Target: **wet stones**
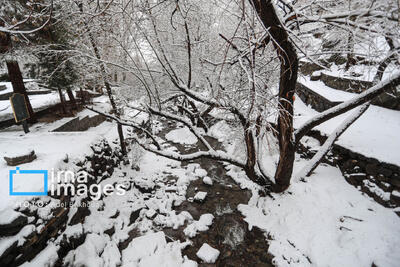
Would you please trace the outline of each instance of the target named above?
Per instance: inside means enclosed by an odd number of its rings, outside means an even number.
[[[338,164],[347,181],[354,186],[360,186],[362,191],[373,198],[382,205],[388,207],[399,207],[400,204],[396,197],[396,193],[392,196],[391,192],[399,192],[400,190],[400,167],[392,164],[381,162],[373,158],[369,158],[345,148],[335,145],[333,149],[333,152],[338,159],[336,163]]]
[[[400,206],[400,191],[395,190],[393,191],[392,192],[390,196],[390,200],[398,206]]]
[[[0,225],[0,235],[1,237],[6,236],[11,236],[16,234],[28,223],[28,219],[26,216],[20,215],[9,223]]]

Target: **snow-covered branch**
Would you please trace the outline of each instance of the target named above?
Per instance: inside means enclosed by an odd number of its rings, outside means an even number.
[[[312,171],[318,166],[322,159],[328,152],[332,146],[335,141],[358,119],[368,108],[370,105],[369,101],[356,109],[344,122],[337,127],[334,131],[327,139],[318,151],[309,162],[297,175],[298,178],[303,178],[311,175]]]
[[[346,112],[373,99],[378,96],[382,93],[391,88],[398,86],[400,83],[400,73],[388,78],[353,98],[329,109],[323,112],[312,118],[306,122],[299,128],[294,132],[296,144],[306,134],[313,128],[318,125],[330,119]]]

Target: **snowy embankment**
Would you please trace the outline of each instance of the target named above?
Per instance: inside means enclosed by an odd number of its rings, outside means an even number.
[[[393,110],[371,105],[365,113],[352,125],[351,125],[335,143],[367,157],[372,157],[384,162],[400,166],[400,143],[399,139],[400,127],[400,111]],[[299,127],[309,119],[318,114],[318,112],[305,105],[298,96],[296,98],[294,108],[295,113],[294,122],[295,129]],[[326,122],[316,127],[316,129],[327,135],[333,132],[338,125],[346,119],[353,111],[349,111]]]

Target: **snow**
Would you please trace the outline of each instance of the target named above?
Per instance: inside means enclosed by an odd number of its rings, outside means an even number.
[[[123,264],[125,265],[134,264],[141,260],[144,257],[150,255],[158,248],[164,247],[167,243],[166,242],[164,233],[161,230],[160,232],[148,234],[134,239],[132,241],[128,246],[122,253]]]
[[[301,76],[303,77],[299,77],[298,82],[302,84],[318,94],[319,94],[325,98],[332,102],[341,102],[352,99],[355,96],[357,96],[357,94],[334,89],[327,86],[321,81],[311,81],[309,77],[305,76]]]
[[[207,192],[204,192],[200,191],[199,193],[198,191],[194,197],[195,202],[196,201],[203,202],[205,199],[207,195]]]
[[[310,173],[327,153],[337,138],[358,118],[362,115],[369,106],[369,102],[359,107],[355,108],[355,111],[338,126],[330,135],[323,144],[318,151],[304,168],[300,172],[298,175],[300,177],[304,177]]]
[[[35,258],[30,261],[26,262],[20,266],[23,267],[47,267],[54,266],[55,262],[58,260],[58,256],[57,252],[59,248],[59,247],[53,244],[49,244],[46,248],[41,251]]]
[[[79,266],[96,267],[104,265],[103,259],[99,255],[103,252],[106,245],[106,240],[102,236],[95,234],[90,233],[86,237],[85,242],[73,251],[73,253],[69,253],[66,258],[66,262],[74,266]]]
[[[205,242],[196,254],[200,259],[207,263],[215,263],[220,253],[220,251],[212,247],[206,243]]]
[[[203,183],[207,185],[213,185],[213,181],[212,180],[209,176],[205,176],[203,179]]]
[[[8,249],[13,243],[17,242],[18,245],[22,245],[25,240],[25,238],[31,234],[35,229],[35,226],[33,225],[27,225],[23,227],[16,235],[7,237],[2,237],[0,240],[0,255],[2,255],[6,249]]]
[[[199,177],[203,177],[207,175],[207,171],[201,168],[197,168],[194,170],[194,174]]]
[[[400,221],[398,217],[392,210],[383,207],[347,183],[341,174],[339,169],[322,164],[316,169],[314,174],[307,178],[307,182],[293,181],[287,193],[279,194],[273,194],[273,198],[265,197],[254,198],[246,205],[242,204],[237,207],[246,218],[250,229],[255,226],[265,230],[271,236],[269,252],[274,255],[274,265],[279,266],[369,266],[373,264],[383,267],[397,266],[400,261]],[[307,162],[301,162],[298,157],[295,172]]]
[[[194,262],[182,257],[181,253],[181,249],[187,246],[190,243],[181,243],[178,241],[172,242],[167,244],[164,233],[161,231],[155,233],[151,233],[140,237],[134,238],[127,248],[122,251],[122,267],[133,266],[163,266],[167,267],[182,266],[198,266]]]
[[[212,224],[214,217],[213,215],[208,213],[209,214],[205,214],[201,215],[198,221],[194,221],[185,228],[184,231],[185,235],[192,238],[193,237],[197,235],[197,232],[203,231],[207,231]]]
[[[167,140],[175,143],[182,144],[191,145],[197,143],[198,139],[197,138],[187,127],[185,127],[181,128],[175,129],[166,134],[165,136]]]
[[[33,149],[38,157],[34,161],[18,166],[23,170],[55,170],[64,164],[63,159],[68,155],[70,162],[87,154],[91,154],[90,144],[105,138],[111,141],[117,137],[117,130],[114,123],[109,122],[105,122],[84,132],[53,132],[51,131],[70,120],[72,118],[66,118],[50,123],[38,123],[30,128],[30,133],[24,134],[20,126],[13,126],[8,128],[0,133],[0,171],[1,175],[0,184],[0,212],[6,210],[11,210],[15,208],[17,204],[28,198],[24,196],[9,196],[9,170],[16,168],[7,165],[3,158],[5,156],[9,156],[23,154]],[[35,192],[43,190],[43,185],[32,183],[27,183],[23,188]],[[83,117],[87,115],[94,116],[94,112],[84,110],[76,116]],[[103,109],[107,109],[108,105],[103,104],[99,106]],[[14,212],[8,211],[9,215]]]
[[[7,209],[8,210],[4,210],[0,211],[0,225],[3,225],[8,224],[12,222],[17,218],[22,215],[22,214],[13,210]]]

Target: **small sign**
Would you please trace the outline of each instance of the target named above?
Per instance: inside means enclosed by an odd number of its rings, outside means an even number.
[[[29,114],[24,95],[19,93],[14,93],[10,98],[11,105],[13,110],[14,118],[17,123],[20,122],[27,120],[29,118]]]

